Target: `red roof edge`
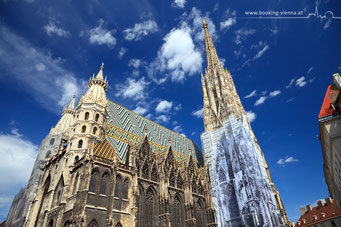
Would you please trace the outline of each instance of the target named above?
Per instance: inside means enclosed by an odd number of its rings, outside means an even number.
[[[331,115],[333,114],[334,110],[331,106],[331,101],[329,95],[331,88],[332,85],[329,85],[326,93],[325,96],[320,112],[318,118],[321,118],[326,116]]]

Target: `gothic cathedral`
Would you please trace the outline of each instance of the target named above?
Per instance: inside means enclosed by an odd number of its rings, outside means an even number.
[[[76,106],[75,95],[70,103],[63,109],[62,116],[57,124],[42,142],[30,179],[25,189],[21,190],[15,197],[6,221],[5,227],[42,227],[68,226],[77,227],[131,227],[135,226],[146,227],[160,226],[166,227],[265,226],[283,226],[288,221],[280,196],[273,183],[263,154],[258,144],[229,72],[223,69],[208,31],[207,25],[204,21],[204,29],[207,63],[205,76],[201,76],[204,102],[203,112],[205,131],[201,136],[205,163],[203,166],[202,154],[194,142],[135,113],[107,99],[106,92],[108,85],[107,78],[103,76],[103,64],[97,74],[90,78],[87,90]]]

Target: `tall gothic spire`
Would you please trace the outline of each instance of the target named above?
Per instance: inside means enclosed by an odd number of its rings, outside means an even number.
[[[208,30],[208,24],[203,19],[203,27],[205,39],[206,58],[207,60],[207,68],[212,68],[220,64],[221,65],[220,61],[217,55],[216,50],[214,46],[213,42]]]
[[[204,20],[203,22],[203,28],[205,35],[206,56],[207,62],[207,67],[205,70],[205,74],[202,78],[203,96],[204,101],[203,114],[205,130],[210,131],[216,128],[221,127],[224,121],[232,114],[234,114],[236,118],[240,118],[242,115],[246,115],[245,111],[242,105],[239,97],[236,91],[234,83],[232,78],[229,72],[224,69],[219,59],[211,37],[208,30],[208,26]]]

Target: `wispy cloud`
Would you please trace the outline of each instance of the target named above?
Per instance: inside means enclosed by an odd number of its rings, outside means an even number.
[[[285,88],[289,89],[287,88],[291,88],[294,83],[296,79],[296,77],[293,78],[293,80],[292,78],[290,82]]]
[[[89,41],[91,44],[106,45],[110,48],[113,48],[116,44],[116,39],[114,36],[115,31],[114,29],[110,30],[106,28],[106,24],[103,19],[99,19],[97,27],[91,29],[87,31],[83,31],[81,32],[81,36],[86,35],[89,37]]]
[[[277,161],[277,165],[278,164],[282,166],[285,166],[287,163],[298,162],[299,160],[292,157],[287,156],[284,158],[282,158]]]
[[[194,116],[198,118],[202,118],[203,116],[203,108],[196,110],[192,112],[192,116]]]
[[[241,28],[235,31],[234,43],[238,45],[242,44],[242,42],[246,40],[247,37],[256,33],[256,30],[254,29]]]
[[[257,90],[252,91],[250,94],[249,94],[244,97],[245,98],[250,98],[256,96],[257,96]]]
[[[40,103],[46,108],[59,114],[62,106],[66,105],[71,99],[74,93],[81,94],[86,87],[86,81],[76,77],[73,72],[63,68],[60,60],[52,57],[49,52],[44,52],[20,36],[14,33],[5,26],[2,25],[0,29],[0,44],[1,48],[0,53],[0,63],[5,73],[1,73],[0,77],[6,75],[10,75],[9,78],[23,85],[25,91],[32,95]],[[15,63],[15,67],[13,67],[13,63]]]
[[[232,11],[229,9],[228,8],[225,12],[224,18],[225,16],[227,19],[223,21],[220,22],[220,30],[226,30],[226,31],[235,24],[236,24],[236,10]]]
[[[68,31],[58,26],[58,22],[54,21],[56,20],[49,19],[49,23],[43,27],[47,35],[52,36],[54,34],[61,37],[67,37],[71,36],[71,33]]]
[[[299,87],[304,87],[307,83],[304,76],[301,77],[296,80],[296,86]]]
[[[259,99],[255,102],[254,106],[258,106],[264,104],[266,100],[269,100],[267,99],[275,97],[281,94],[281,91],[279,90],[275,90],[271,92],[270,92],[268,96],[266,95],[267,91],[263,91],[262,94],[261,98],[260,96]]]
[[[149,34],[154,33],[158,31],[158,27],[156,22],[153,20],[148,20],[143,22],[135,24],[133,28],[128,28],[123,31],[124,35],[125,35],[125,39],[130,41],[135,40],[141,40],[141,39]]]

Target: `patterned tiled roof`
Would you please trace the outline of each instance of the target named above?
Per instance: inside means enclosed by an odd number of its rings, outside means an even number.
[[[109,110],[109,114],[105,131],[106,135],[105,139],[107,142],[103,141],[95,147],[95,155],[112,160],[114,152],[116,152],[118,159],[123,163],[125,163],[130,144],[134,145],[141,142],[146,131],[151,145],[153,152],[165,152],[169,140],[171,140],[171,145],[177,160],[182,161],[186,159],[188,154],[188,149],[192,150],[193,159],[201,161],[201,153],[200,151],[193,141],[158,124],[131,111],[113,102],[109,101],[108,104]],[[109,148],[108,143],[112,146]]]

